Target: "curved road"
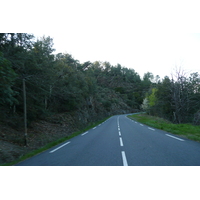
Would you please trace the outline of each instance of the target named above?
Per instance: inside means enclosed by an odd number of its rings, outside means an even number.
[[[149,127],[127,118],[127,115],[117,115],[110,118],[101,124],[94,128],[52,148],[35,156],[17,164],[17,166],[200,166],[200,143],[185,139],[179,137],[163,131]]]

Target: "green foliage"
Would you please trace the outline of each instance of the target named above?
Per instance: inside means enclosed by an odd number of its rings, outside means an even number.
[[[42,37],[33,42],[34,36],[26,33],[6,33],[0,35],[0,49],[3,53],[1,56],[1,64],[5,67],[1,69],[0,78],[7,84],[3,84],[2,91],[1,102],[8,103],[13,106],[5,109],[4,113],[9,113],[11,115],[23,117],[23,94],[22,79],[25,79],[26,85],[27,113],[29,122],[36,119],[45,117],[49,113],[70,112],[83,109],[87,109],[97,113],[106,113],[111,112],[115,113],[119,110],[125,110],[140,109],[141,105],[146,93],[153,83],[153,74],[149,72],[144,75],[143,81],[134,69],[129,69],[118,64],[114,67],[108,62],[103,62],[97,61],[93,63],[89,61],[81,64],[69,54],[65,53],[59,53],[54,56],[53,39],[49,37]],[[157,90],[150,96],[150,104],[154,107]],[[8,75],[4,76],[5,70]]]
[[[115,91],[121,93],[121,94],[125,94],[125,89],[122,87],[119,87],[115,88]]]
[[[177,77],[176,81],[173,79],[170,80],[169,77],[165,77],[162,81],[160,81],[148,92],[147,96],[149,103],[149,108],[148,113],[165,118],[175,123],[190,123],[194,121],[195,115],[200,109],[200,76],[198,73],[194,73],[188,78],[177,73]]]
[[[12,105],[15,103],[17,103],[17,101],[14,96],[17,94],[13,91],[12,87],[14,84],[15,78],[16,80],[17,75],[13,69],[12,70],[11,63],[5,58],[4,57],[2,52],[0,52],[0,104],[3,105],[7,104]]]
[[[149,72],[145,73],[142,80],[135,70],[124,67],[119,64],[113,66],[108,62],[103,62],[97,61],[92,63],[89,61],[81,64],[68,53],[54,55],[53,40],[52,38],[44,36],[36,41],[33,41],[34,36],[26,33],[0,33],[0,66],[0,89],[1,91],[0,102],[2,106],[7,105],[2,112],[19,114],[17,115],[21,116],[23,112],[23,102],[22,81],[23,77],[26,81],[28,120],[33,120],[52,112],[68,112],[84,108],[96,111],[104,110],[109,112],[117,107],[121,109],[121,105],[129,109],[140,109],[141,105],[150,114],[163,117],[176,123],[187,122],[193,121],[195,115],[200,109],[200,77],[198,73],[192,73],[188,79],[178,73],[176,81],[166,76],[163,80],[159,80],[159,75],[155,76]]]
[[[108,110],[110,110],[111,105],[112,105],[111,101],[107,100],[105,101],[103,101],[103,106]]]
[[[168,132],[185,137],[196,141],[200,141],[200,126],[195,126],[191,124],[174,124],[162,118],[150,116],[145,114],[139,114],[135,115],[130,115],[129,118],[133,119],[152,127],[159,129],[161,129]]]
[[[153,107],[156,103],[157,99],[155,94],[157,91],[157,89],[156,88],[152,88],[151,93],[148,97],[149,105],[151,107]]]

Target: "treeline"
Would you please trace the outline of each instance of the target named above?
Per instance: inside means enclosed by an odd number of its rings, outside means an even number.
[[[143,101],[142,108],[150,114],[164,118],[173,122],[174,123],[192,123],[196,125],[200,125],[200,75],[198,72],[187,75],[181,68],[175,70],[170,79],[167,75],[161,82],[159,80],[157,84],[153,84],[146,95],[146,97]]]
[[[89,62],[81,63],[69,54],[64,53],[53,54],[54,50],[53,45],[53,39],[49,37],[45,37],[35,40],[34,35],[23,33],[0,33],[0,120],[8,123],[13,126],[22,126],[23,122],[24,102],[24,94],[26,91],[27,112],[28,122],[45,117],[52,113],[69,112],[86,109],[94,111],[97,114],[103,111],[105,115],[122,112],[130,112],[135,109],[140,109],[143,99],[151,84],[152,73],[145,73],[143,81],[135,70],[123,67],[119,64],[113,67],[109,62],[101,62],[97,61],[93,63]]]
[[[176,72],[172,78],[166,77],[160,81],[159,75],[154,77],[153,73],[148,72],[141,78],[137,72],[133,69],[129,69],[118,64],[114,67],[108,62],[102,62],[98,61],[81,63],[69,54],[63,53],[54,54],[53,39],[49,37],[43,37],[36,40],[34,35],[25,33],[0,33],[0,121],[16,127],[23,127],[24,99],[24,92],[26,92],[27,111],[28,123],[34,120],[44,118],[52,114],[64,112],[70,112],[88,110],[96,115],[109,116],[107,115],[124,113],[142,109],[153,115],[162,117],[176,123],[185,123],[192,122],[196,124],[200,124],[200,74],[194,73],[188,77],[179,71]]]

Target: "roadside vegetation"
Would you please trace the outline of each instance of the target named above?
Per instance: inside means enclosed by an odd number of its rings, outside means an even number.
[[[130,69],[119,64],[115,65],[111,65],[108,61],[99,61],[91,62],[89,61],[82,63],[71,55],[67,53],[55,53],[53,40],[50,36],[46,37],[36,38],[33,34],[23,33],[0,33],[0,125],[6,128],[9,127],[14,130],[12,136],[0,130],[0,140],[15,143],[22,146],[30,144],[30,136],[29,129],[35,121],[44,120],[53,121],[53,123],[60,124],[64,126],[69,125],[66,123],[61,124],[59,119],[55,122],[52,116],[63,114],[74,116],[76,123],[74,123],[75,128],[83,127],[87,126],[90,122],[95,122],[111,115],[129,113],[139,110],[146,93],[151,85],[151,78],[154,76],[149,72],[145,73],[143,79],[140,76],[134,69]],[[15,134],[15,130],[19,131],[21,134]]]
[[[26,154],[22,156],[14,161],[8,163],[0,164],[0,166],[11,166],[16,164],[20,162],[36,155],[43,152],[44,151],[59,144],[68,140],[85,132],[100,124],[108,119],[109,117],[105,118],[104,119],[97,122],[94,122],[90,124],[90,125],[83,129],[75,132],[70,135],[59,139],[50,143],[49,143],[43,147],[40,148]]]
[[[189,74],[180,68],[175,68],[175,71],[171,74],[171,78],[167,76],[161,81],[159,80],[156,84],[152,84],[145,96],[142,103],[141,107],[147,114],[160,117],[168,120],[175,124],[186,124],[190,123],[194,125],[200,125],[200,100],[199,102],[200,96],[200,75],[198,72]]]
[[[163,130],[189,139],[200,142],[200,126],[196,126],[188,123],[189,124],[175,124],[169,121],[162,118],[157,117],[148,115],[149,114],[136,114],[132,115],[129,115],[128,117],[139,122],[155,128]]]

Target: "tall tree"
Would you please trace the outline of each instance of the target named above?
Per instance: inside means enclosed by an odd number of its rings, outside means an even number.
[[[12,87],[14,84],[15,80],[17,76],[17,75],[12,68],[11,63],[5,58],[4,57],[2,52],[0,52],[0,105],[6,106],[7,103],[10,106],[17,102],[16,98],[14,97],[16,94]]]

